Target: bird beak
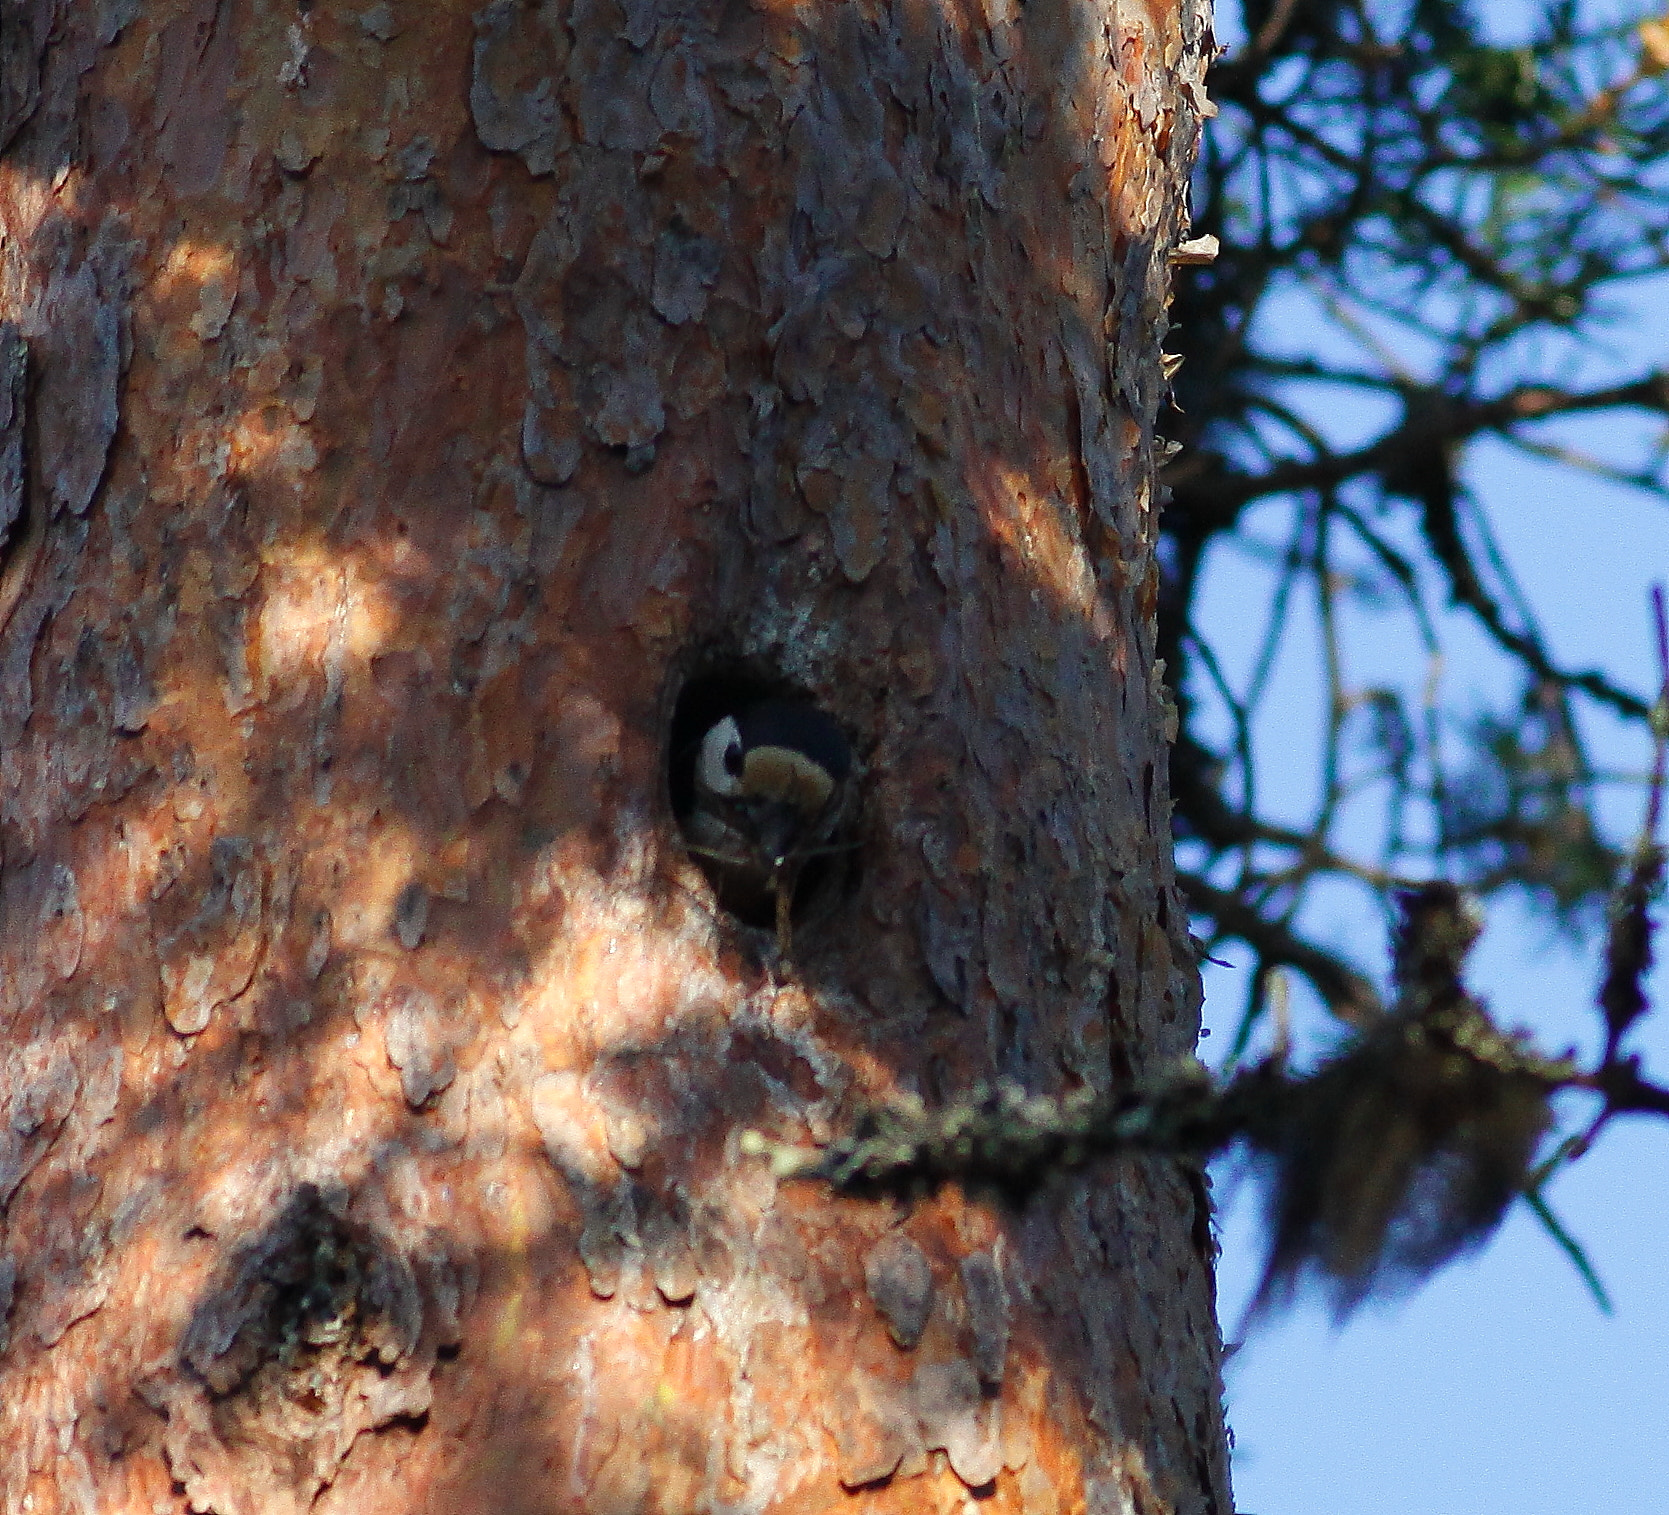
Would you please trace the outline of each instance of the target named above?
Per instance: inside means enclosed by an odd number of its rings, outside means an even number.
[[[804,825],[804,818],[798,811],[786,806],[772,806],[761,819],[758,831],[758,844],[760,854],[773,873],[780,872],[792,855]]]

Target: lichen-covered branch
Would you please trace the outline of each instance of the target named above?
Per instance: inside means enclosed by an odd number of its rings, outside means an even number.
[[[1394,965],[1395,1004],[1312,1071],[1302,1074],[1271,1057],[1218,1082],[1193,1059],[1162,1068],[1107,1096],[1085,1090],[1051,1099],[1002,1082],[935,1110],[914,1099],[874,1107],[846,1135],[817,1150],[777,1144],[749,1132],[749,1149],[770,1158],[779,1176],[822,1181],[846,1193],[912,1195],[952,1182],[1023,1204],[1060,1177],[1103,1157],[1138,1154],[1197,1162],[1239,1148],[1265,1180],[1269,1251],[1255,1308],[1281,1303],[1305,1277],[1317,1278],[1341,1314],[1378,1290],[1414,1283],[1491,1235],[1512,1199],[1546,1180],[1532,1165],[1552,1122],[1552,1096],[1577,1088],[1601,1096],[1605,1114],[1669,1113],[1669,1097],[1611,1044],[1598,1067],[1585,1070],[1569,1057],[1546,1057],[1522,1035],[1501,1030],[1464,982],[1463,965],[1482,927],[1476,904],[1452,884],[1436,883],[1401,892]],[[1638,951],[1614,972],[1644,967]]]

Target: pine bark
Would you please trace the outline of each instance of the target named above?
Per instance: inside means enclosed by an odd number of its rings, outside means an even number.
[[[1211,42],[1203,4],[830,4],[38,0],[8,5],[0,82],[0,1016],[0,1509],[221,1512],[952,1510],[974,1495],[1016,1515],[1229,1512],[1204,1180],[1174,1162],[1122,1161],[1009,1209],[975,1194],[865,1203],[774,1180],[740,1134],[813,1141],[888,1096],[944,1101],[996,1076],[1044,1093],[1111,1084],[1194,1047],[1198,985],[1169,855],[1163,688],[1154,650],[1160,344]],[[861,756],[855,844],[803,909],[786,962],[763,932],[728,917],[681,842],[668,795],[680,696],[691,680],[797,690],[839,718]]]

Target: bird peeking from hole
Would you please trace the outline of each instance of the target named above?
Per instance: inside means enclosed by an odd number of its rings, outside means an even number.
[[[693,752],[693,805],[682,823],[688,847],[711,877],[721,904],[743,920],[774,921],[778,950],[788,956],[794,895],[803,869],[811,859],[844,849],[837,836],[847,816],[852,763],[850,747],[838,723],[814,705],[790,700],[765,700],[746,705],[714,722]]]

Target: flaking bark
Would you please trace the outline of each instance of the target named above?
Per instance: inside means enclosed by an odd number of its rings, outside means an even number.
[[[0,1482],[6,1509],[647,1511],[950,1507],[972,1487],[1023,1513],[1228,1510],[1203,1191],[1171,1162],[1136,1160],[1094,1175],[1024,1221],[952,1192],[908,1210],[780,1188],[739,1132],[822,1139],[859,1097],[952,1091],[1000,1074],[1042,1092],[1111,1087],[1192,1048],[1198,990],[1168,853],[1163,702],[1152,653],[1159,345],[1210,36],[1198,6],[618,4],[40,3],[6,58],[0,309],[39,358],[29,494],[45,535],[0,647],[0,1010],[3,1014]],[[840,887],[795,928],[792,962],[719,910],[670,815],[667,729],[682,680],[733,667],[818,701],[862,756],[860,847]],[[922,1259],[901,1294],[865,1272],[895,1237]]]

